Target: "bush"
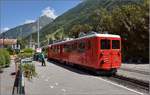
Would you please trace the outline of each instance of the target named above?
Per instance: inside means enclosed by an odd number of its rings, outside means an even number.
[[[20,53],[17,55],[21,58],[33,57],[31,56],[34,54],[31,53]]]
[[[33,53],[33,49],[30,48],[26,48],[22,50],[24,53]]]
[[[33,56],[33,52],[34,50],[30,48],[26,48],[22,50],[21,51],[18,55],[20,58],[24,58],[31,57]]]
[[[1,50],[0,53],[0,71],[1,71],[5,64],[5,57],[3,56]]]
[[[3,67],[8,67],[10,64],[10,57],[9,52],[5,49],[0,49],[0,65],[1,69]]]
[[[33,78],[31,77],[36,77],[37,75],[35,68],[35,65],[31,63],[26,64],[28,63],[22,65],[22,67],[24,69],[22,69],[24,73],[24,76],[28,78],[29,80]]]
[[[10,64],[10,56],[8,51],[4,50],[3,53],[4,53],[5,61],[5,67],[8,67]]]
[[[12,54],[13,56],[14,52],[13,49],[10,47],[8,47],[7,50],[11,56]]]

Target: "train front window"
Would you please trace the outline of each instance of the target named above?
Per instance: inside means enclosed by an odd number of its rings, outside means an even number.
[[[106,39],[102,39],[101,42],[101,49],[110,49],[110,40]]]
[[[120,41],[118,40],[112,40],[112,49],[120,49]]]

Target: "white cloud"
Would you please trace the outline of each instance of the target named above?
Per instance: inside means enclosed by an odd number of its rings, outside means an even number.
[[[10,29],[11,28],[5,27],[0,29],[0,33],[6,32],[6,31]]]
[[[32,23],[36,21],[34,20],[29,19],[25,20],[24,24]]]
[[[6,27],[2,29],[5,31],[10,30],[8,29],[10,28]]]
[[[4,32],[10,29],[11,28],[5,27],[4,28],[3,27],[1,31]]]
[[[48,17],[50,17],[54,19],[58,16],[55,15],[55,10],[49,7],[47,7],[43,10],[42,11],[42,15],[40,16],[44,16],[44,15]]]

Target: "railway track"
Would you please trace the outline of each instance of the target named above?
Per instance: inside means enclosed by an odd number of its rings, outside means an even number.
[[[140,89],[140,91],[145,93],[149,93],[149,82],[147,81],[148,82],[140,80],[139,80],[132,78],[127,77],[120,75],[114,75],[106,79],[119,83],[117,84],[119,84],[123,85],[127,87],[129,87],[135,89],[139,91]]]
[[[125,68],[120,68],[120,70],[122,70],[132,72],[138,73],[146,75],[150,75],[150,72],[144,71],[136,70]]]
[[[140,80],[139,80],[132,78],[127,77],[120,75],[116,75],[118,74],[112,76],[106,77],[108,76],[97,76],[96,74],[97,77],[101,77],[101,78],[109,80],[125,86],[130,88],[135,89],[139,91],[140,89],[140,91],[145,93],[149,93],[149,82],[147,81],[148,82]],[[84,73],[89,75],[96,75],[94,73],[86,69],[79,67],[73,67],[69,65],[63,64],[58,63],[60,62],[54,62],[54,64],[58,65],[64,68],[68,69],[72,71]]]
[[[136,90],[136,91],[144,93],[144,95],[150,95],[147,93],[150,93],[149,90],[149,81],[145,81],[133,78],[134,77],[130,77],[116,74],[115,75],[109,76],[101,76],[101,75],[97,77],[100,77],[106,80],[108,80],[117,84],[119,84],[128,88],[130,88]]]

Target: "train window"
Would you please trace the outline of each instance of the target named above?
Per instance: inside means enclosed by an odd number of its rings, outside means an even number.
[[[91,47],[91,42],[89,40],[87,43],[87,49],[90,49]]]
[[[106,39],[102,39],[101,42],[101,49],[110,49],[110,40]]]
[[[67,52],[68,50],[68,45],[66,43],[64,46],[64,52]]]
[[[120,47],[120,41],[118,40],[112,40],[112,49],[119,49]]]
[[[59,54],[59,46],[57,46],[57,51]]]
[[[57,46],[55,46],[54,51],[55,52],[57,52]]]
[[[56,46],[54,46],[53,49],[54,52],[56,52]]]
[[[61,45],[61,51],[63,54],[64,50],[64,45]]]
[[[71,52],[72,50],[72,44],[70,42],[68,45],[67,52]]]
[[[79,52],[83,52],[85,49],[85,42],[80,42],[79,45]]]
[[[77,43],[76,42],[72,44],[72,50],[75,51],[76,51],[77,47]]]

